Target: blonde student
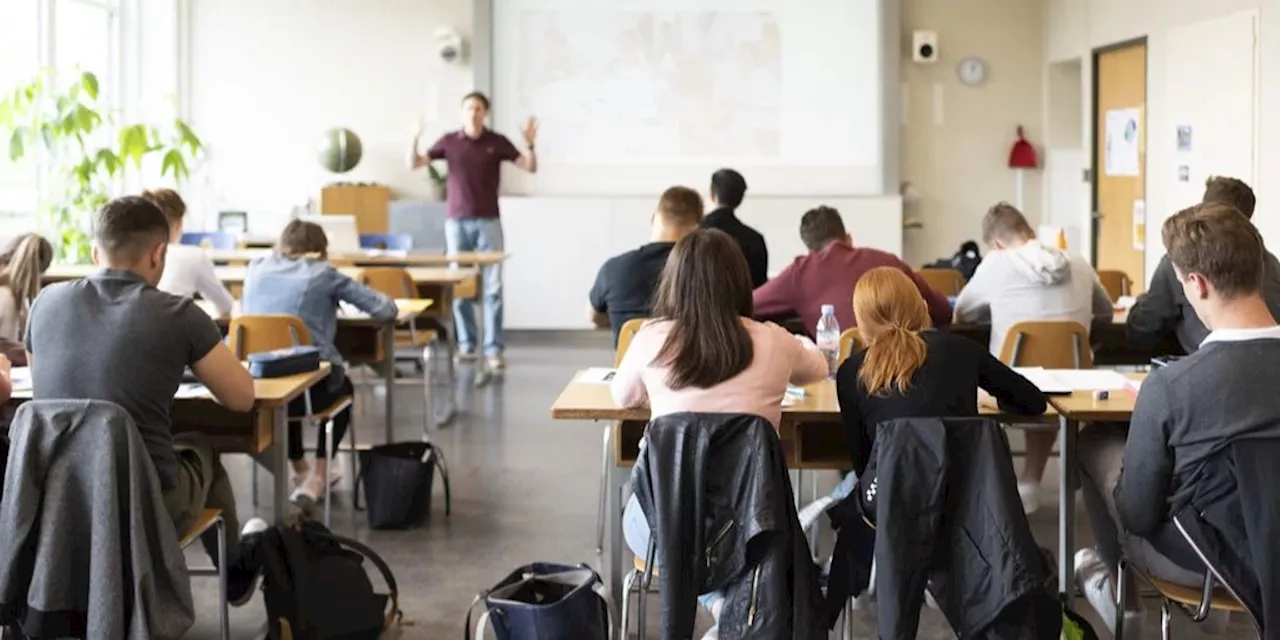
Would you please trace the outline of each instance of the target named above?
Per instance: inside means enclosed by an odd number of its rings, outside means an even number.
[[[40,291],[42,274],[50,267],[53,257],[53,247],[44,237],[33,233],[26,233],[13,238],[0,253],[0,339],[17,342],[23,339],[26,320],[31,303]]]
[[[165,292],[184,297],[190,297],[197,293],[214,305],[220,315],[231,314],[235,300],[218,278],[212,261],[200,247],[180,244],[186,207],[182,197],[171,189],[163,188],[143,192],[142,197],[159,207],[164,213],[169,223],[170,235],[165,269],[157,288]]]

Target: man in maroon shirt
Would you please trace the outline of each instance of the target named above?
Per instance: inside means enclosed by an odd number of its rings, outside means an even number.
[[[447,202],[446,243],[448,253],[479,251],[503,252],[504,244],[498,202],[501,164],[508,161],[531,173],[538,171],[534,146],[538,126],[534,118],[527,119],[521,131],[527,148],[522,154],[508,138],[485,127],[490,104],[484,93],[472,92],[462,99],[462,129],[444,134],[424,153],[420,153],[421,122],[410,149],[410,168],[417,169],[438,159],[447,162],[446,198]],[[482,280],[485,305],[485,327],[484,350],[493,371],[504,368],[502,332],[502,286],[501,263],[482,267]],[[476,332],[473,301],[457,300],[454,310],[460,359],[475,358]]]
[[[800,236],[811,253],[799,257],[779,274],[754,291],[754,314],[761,317],[799,314],[810,336],[814,333],[824,304],[834,304],[836,317],[842,330],[855,326],[852,304],[854,287],[863,274],[876,267],[888,266],[900,269],[910,277],[926,301],[934,327],[949,326],[952,316],[951,305],[944,296],[931,288],[912,269],[896,256],[876,249],[855,247],[837,211],[832,207],[820,206],[805,213],[800,222]]]

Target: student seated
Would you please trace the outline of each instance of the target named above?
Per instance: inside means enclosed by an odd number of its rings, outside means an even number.
[[[232,311],[235,300],[216,275],[213,262],[201,247],[180,244],[186,207],[180,195],[169,188],[143,191],[142,197],[152,202],[164,212],[170,224],[170,240],[165,269],[158,286],[160,290],[176,295],[190,297],[197,293],[203,298],[213,304],[220,316],[228,316]]]
[[[951,324],[951,306],[946,297],[934,290],[897,256],[876,249],[855,247],[838,212],[831,207],[821,206],[805,213],[800,222],[800,236],[810,253],[796,258],[793,263],[754,292],[754,308],[758,317],[771,317],[799,315],[807,331],[815,336],[822,305],[834,305],[836,318],[842,330],[856,326],[851,304],[855,285],[864,274],[872,269],[885,266],[899,269],[907,276],[926,301],[933,326],[939,327]]]
[[[715,208],[705,216],[701,226],[705,229],[718,229],[733,237],[743,252],[750,270],[753,287],[759,287],[767,281],[768,255],[765,239],[759,232],[742,222],[736,215],[736,210],[741,204],[747,190],[747,185],[743,176],[735,170],[726,168],[717,171],[712,175],[710,187],[710,202]]]
[[[297,316],[302,319],[322,357],[332,364],[330,376],[310,389],[309,394],[312,411],[320,411],[332,405],[338,398],[353,394],[354,388],[345,373],[343,361],[334,343],[339,303],[344,302],[379,320],[389,321],[397,317],[398,309],[392,299],[361,284],[340,272],[327,261],[327,238],[322,228],[314,223],[294,219],[282,230],[275,253],[250,263],[245,279],[241,304],[244,315],[281,314]],[[328,482],[337,481],[329,472],[327,461],[331,452],[335,453],[350,424],[351,416],[349,407],[333,418],[333,443],[327,443],[324,428],[318,429],[314,468],[305,461],[300,422],[289,422],[288,456],[292,463],[296,488],[290,499],[296,506],[309,507],[317,503]],[[307,396],[292,401],[288,410],[290,418],[307,416]]]
[[[733,238],[717,230],[698,230],[678,242],[662,275],[653,310],[653,320],[645,324],[634,337],[611,383],[612,398],[621,406],[634,407],[649,404],[653,418],[681,412],[754,414],[764,417],[777,427],[781,419],[781,406],[788,384],[805,385],[824,379],[828,373],[825,357],[808,338],[794,336],[777,325],[753,321],[750,276],[746,261]],[[624,537],[634,553],[645,558],[650,535],[649,525],[634,496],[624,509]],[[723,596],[713,592],[698,599],[718,619]],[[715,628],[703,640],[719,637]]]
[[[1148,291],[1139,297],[1127,315],[1127,338],[1134,347],[1145,349],[1155,348],[1172,333],[1176,336],[1185,353],[1194,353],[1209,333],[1185,295],[1182,284],[1176,274],[1169,257],[1165,255],[1158,264],[1152,276]],[[1255,210],[1256,198],[1251,188],[1240,179],[1214,176],[1207,179],[1202,203],[1221,203],[1235,208],[1248,219],[1252,219]],[[1280,317],[1280,263],[1272,253],[1264,248],[1262,294],[1268,308],[1273,315]]]
[[[609,259],[600,269],[589,293],[588,315],[597,328],[611,327],[615,346],[622,326],[631,319],[649,317],[651,303],[663,269],[675,243],[697,229],[703,217],[703,203],[697,192],[686,187],[676,186],[666,190],[660,198],[657,209],[651,216],[651,241],[647,244]]]
[[[27,316],[30,306],[42,287],[42,276],[52,263],[53,247],[44,237],[33,233],[26,233],[13,238],[0,253],[0,346],[0,353],[14,357],[18,365],[25,365],[25,355],[20,348],[10,349],[21,344]]]
[[[990,352],[997,357],[1003,348],[1009,328],[1018,322],[1067,320],[1076,321],[1089,330],[1094,319],[1112,319],[1114,312],[1112,302],[1093,269],[1083,258],[1042,244],[1021,212],[1011,205],[1001,202],[989,209],[982,221],[983,241],[990,249],[954,302],[956,322],[991,324]],[[1025,510],[1030,513],[1038,509],[1042,478],[1057,435],[1056,431],[1026,431],[1026,456],[1019,488]]]
[[[243,537],[267,529],[261,518],[248,521],[242,532],[237,526],[237,510],[232,489],[220,460],[208,444],[189,436],[173,437],[170,413],[174,397],[188,366],[220,404],[234,411],[249,411],[256,402],[252,377],[222,341],[222,334],[210,317],[190,300],[161,292],[155,286],[164,270],[170,225],[159,208],[141,197],[123,197],[103,206],[95,223],[94,260],[102,268],[90,277],[47,286],[31,306],[26,336],[35,399],[89,399],[113,402],[128,412],[138,428],[157,473],[167,507],[179,537],[193,525],[205,508],[220,509],[227,525],[228,597],[233,605],[242,605],[252,597],[259,570],[248,553],[242,553]],[[213,532],[204,539],[206,549],[217,562]]]
[[[915,284],[900,268],[880,267],[867,271],[857,283],[852,305],[860,335],[867,349],[851,354],[839,368],[836,379],[837,397],[854,471],[861,477],[867,466],[879,423],[900,418],[938,418],[975,417],[979,415],[979,388],[989,394],[1002,412],[1028,416],[1044,414],[1047,402],[1038,387],[991,355],[982,345],[949,332],[930,330],[928,309]]]
[[[1280,438],[1280,403],[1272,396],[1275,379],[1280,378],[1280,327],[1264,296],[1266,263],[1271,259],[1256,228],[1230,204],[1203,202],[1180,212],[1163,223],[1162,239],[1179,288],[1199,319],[1210,331],[1196,352],[1168,366],[1153,370],[1143,382],[1126,434],[1125,425],[1096,425],[1082,431],[1077,445],[1083,496],[1097,548],[1081,550],[1075,558],[1076,579],[1088,600],[1110,626],[1114,619],[1114,572],[1122,552],[1145,572],[1167,581],[1200,589],[1204,567],[1176,530],[1171,518],[1186,506],[1203,513],[1239,497],[1231,473],[1221,471],[1218,455],[1236,440]],[[1136,581],[1130,578],[1124,637],[1139,638],[1141,619]],[[1220,616],[1213,626],[1226,625]]]

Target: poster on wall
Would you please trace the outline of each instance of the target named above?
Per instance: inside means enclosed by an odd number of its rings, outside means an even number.
[[[1132,222],[1132,235],[1133,249],[1140,251],[1145,250],[1145,200],[1137,199],[1133,201]]]
[[[1140,176],[1139,126],[1141,113],[1139,108],[1108,109],[1105,120],[1105,158],[1104,171],[1106,176]]]
[[[1182,125],[1177,127],[1176,145],[1179,152],[1188,152],[1192,150],[1192,127],[1189,125]]]

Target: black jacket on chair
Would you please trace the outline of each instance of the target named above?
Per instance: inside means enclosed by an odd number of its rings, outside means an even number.
[[[889,421],[879,424],[873,457],[856,490],[831,513],[838,532],[827,596],[827,619],[833,623],[847,598],[865,589],[874,546],[878,634],[880,638],[915,638],[926,586],[960,638],[1056,638],[1060,632],[1061,609],[1050,587],[1055,573],[1034,540],[1018,494],[1007,440],[999,423],[984,419],[913,418]],[[874,532],[866,520],[874,520]]]
[[[782,446],[771,423],[755,415],[679,413],[654,419],[647,427],[644,446],[632,474],[632,486],[656,540],[663,619],[663,638],[685,640],[693,634],[698,594],[720,590],[726,597],[719,624],[721,638],[812,640],[828,637],[821,621],[822,599],[817,570],[795,512],[791,485]]]

